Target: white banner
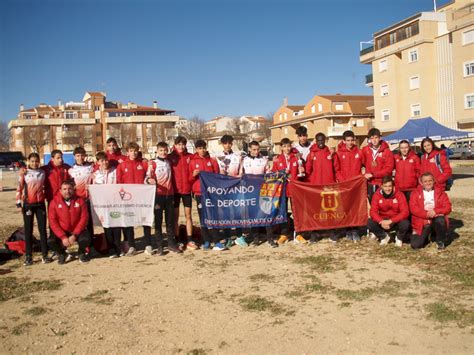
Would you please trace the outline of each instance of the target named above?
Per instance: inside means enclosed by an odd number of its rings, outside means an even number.
[[[102,184],[98,185],[88,185],[93,221],[95,226],[112,227],[152,226],[154,218],[154,208],[156,188],[154,185],[134,184]]]

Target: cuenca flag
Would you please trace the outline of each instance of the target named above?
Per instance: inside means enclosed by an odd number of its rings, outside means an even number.
[[[368,215],[367,204],[367,180],[362,176],[358,176],[344,182],[325,185],[314,185],[307,183],[295,181],[292,182],[292,205],[295,229],[298,232],[363,226],[367,224]]]
[[[94,225],[108,228],[113,227],[152,226],[154,217],[155,192],[156,188],[154,185],[130,184],[102,184],[98,185],[90,185],[88,186]]]

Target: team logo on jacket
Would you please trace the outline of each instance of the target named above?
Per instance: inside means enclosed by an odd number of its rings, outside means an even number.
[[[128,192],[125,191],[123,187],[119,190],[119,194],[122,201],[128,201],[132,199],[132,194]]]
[[[345,155],[342,155],[342,159],[345,159],[346,158]],[[356,155],[356,157],[357,157],[357,156]]]
[[[383,199],[380,199],[379,202],[379,204],[382,204],[383,203]]]
[[[398,204],[398,200],[395,198],[394,200],[393,198],[393,203],[396,204]]]
[[[355,158],[359,158],[359,154],[357,153],[355,156]]]
[[[409,162],[412,163],[415,161],[413,159],[409,159]]]
[[[332,155],[328,155],[327,158],[329,160],[333,159],[332,158]]]
[[[76,208],[80,207],[80,204],[77,202],[76,201],[74,207]]]
[[[207,166],[211,167],[209,166],[211,166],[211,162],[207,162]]]
[[[58,204],[58,208],[62,208],[62,204]]]
[[[196,169],[198,169],[199,168],[199,164],[196,164]]]
[[[143,166],[142,165],[138,165],[137,168],[137,170],[143,170]]]

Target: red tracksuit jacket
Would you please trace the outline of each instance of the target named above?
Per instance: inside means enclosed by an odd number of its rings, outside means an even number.
[[[400,153],[394,156],[395,162],[395,184],[396,188],[400,191],[411,191],[417,188],[419,182],[418,180],[420,176],[420,160],[416,153],[410,150],[406,158],[404,160]]]
[[[73,234],[77,236],[86,229],[88,221],[89,215],[87,206],[83,199],[79,197],[73,196],[70,201],[70,206],[65,202],[62,196],[58,194],[49,205],[48,216],[49,224],[53,232],[58,238],[63,239],[67,237],[67,234]]]
[[[44,170],[46,175],[45,186],[45,195],[48,202],[54,199],[61,186],[62,182],[71,179],[71,178],[68,172],[70,168],[70,166],[66,164],[63,164],[58,167],[54,165],[52,161],[51,161],[46,165],[40,168]]]
[[[111,152],[106,152],[107,157],[109,162],[109,166],[114,167],[116,167],[124,161],[127,160],[127,157],[120,152],[119,150],[118,152],[110,153]]]
[[[444,151],[440,150],[434,150],[429,154],[424,154],[421,158],[420,173],[431,172],[435,178],[436,186],[442,187],[444,191],[446,184],[447,180],[452,176],[452,170],[450,166],[449,162],[446,157]],[[436,163],[436,155],[439,155],[439,159],[441,168],[443,172],[439,169]]]
[[[310,183],[318,185],[323,185],[333,183],[335,182],[333,155],[327,146],[321,149],[315,144],[311,147],[310,152],[308,155],[305,168],[307,179]]]
[[[272,172],[276,172],[280,170],[289,170],[289,175],[288,180],[286,188],[286,196],[289,197],[291,196],[291,182],[294,180],[298,180],[298,158],[294,155],[290,153],[288,160],[286,158],[283,153],[276,157],[273,161]]]
[[[117,184],[145,184],[145,178],[148,166],[147,163],[142,160],[137,160],[139,159],[133,160],[127,159],[117,166]]]
[[[174,149],[168,156],[170,162],[173,170],[173,185],[175,193],[186,195],[191,193],[191,183],[189,180],[189,165],[192,155],[186,151],[179,153]]]
[[[422,186],[418,186],[416,190],[411,193],[409,205],[412,218],[412,226],[413,230],[416,234],[421,235],[422,231],[424,225],[432,223],[431,221],[427,216],[427,212],[424,208],[424,197],[423,190]],[[434,211],[445,216],[446,224],[449,227],[449,221],[448,216],[451,211],[451,203],[448,196],[442,187],[435,187],[434,191],[434,196],[435,206]]]
[[[24,172],[20,174],[17,187],[16,194],[16,203],[19,204],[23,202],[25,204],[31,205],[44,203],[45,199],[45,184],[46,176],[44,170],[40,169],[31,169],[27,168]]]
[[[210,157],[209,153],[204,157],[200,157],[197,153],[192,156],[189,165],[189,170],[188,174],[189,176],[189,180],[192,185],[192,191],[194,195],[199,196],[201,195],[200,186],[200,182],[199,175],[193,177],[193,171],[197,169],[203,171],[215,173],[219,173],[219,167],[217,161]]]
[[[365,173],[369,173],[373,175],[373,178],[369,180],[369,184],[381,186],[382,182],[382,178],[386,176],[391,176],[394,168],[394,162],[393,153],[390,151],[389,146],[386,142],[382,140],[379,147],[378,151],[374,157],[371,147],[371,143],[363,148],[362,147],[363,161],[365,168]]]
[[[345,181],[351,178],[362,174],[362,158],[363,158],[361,150],[356,146],[355,146],[350,150],[347,148],[344,142],[339,142],[337,150],[334,156],[334,168],[336,176],[336,180],[339,182]]]
[[[402,192],[395,189],[391,196],[387,198],[382,194],[382,189],[379,189],[374,195],[372,199],[370,213],[371,218],[374,222],[378,223],[385,219],[389,219],[396,223],[408,218],[409,214],[409,209],[407,201],[404,194]]]

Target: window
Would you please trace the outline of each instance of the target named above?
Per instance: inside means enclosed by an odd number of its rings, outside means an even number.
[[[323,108],[322,104],[320,103],[318,103],[318,112],[322,112]]]
[[[338,111],[342,111],[344,107],[342,103],[336,103],[335,106],[335,110]]]
[[[411,116],[414,117],[419,117],[421,114],[421,105],[419,104],[412,104],[411,107]]]
[[[386,122],[384,121],[389,121],[390,117],[390,110],[386,109],[381,111],[381,121]]]
[[[65,118],[68,119],[73,119],[77,117],[77,113],[75,112],[66,111],[65,114]]]
[[[286,128],[285,127],[283,131],[286,136],[288,133],[288,129]]]
[[[417,62],[418,60],[418,49],[414,49],[413,51],[412,49],[409,53],[408,59],[409,63]]]
[[[464,77],[473,76],[474,74],[474,61],[470,61],[472,62],[468,62],[464,63]]]
[[[388,96],[389,94],[389,88],[388,84],[384,84],[380,86],[380,90],[381,96]]]
[[[315,113],[316,112],[316,108],[315,105],[312,105],[311,108],[311,113]]]
[[[474,42],[474,28],[473,30],[469,30],[465,32],[462,33],[462,44],[465,45],[469,44]]]
[[[49,119],[50,117],[50,115],[49,114],[45,114],[44,117],[45,119]]]
[[[465,95],[465,109],[474,109],[474,93],[470,93]]]
[[[282,121],[282,113],[280,113],[279,116],[279,121]]]
[[[82,116],[83,119],[89,119],[89,113],[83,113]]]
[[[284,116],[284,120],[287,120],[287,113],[284,113],[283,116]]]
[[[382,72],[388,70],[388,67],[387,60],[381,60],[379,63],[379,72]]]
[[[419,89],[420,84],[419,77],[420,76],[414,76],[409,78],[409,86],[410,90],[414,90]]]

